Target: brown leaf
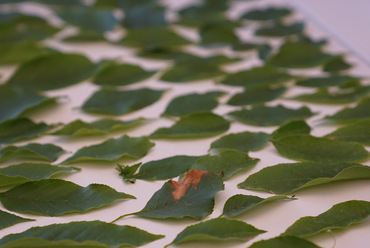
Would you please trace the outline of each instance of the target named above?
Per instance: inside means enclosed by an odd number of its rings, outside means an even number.
[[[195,190],[202,177],[208,173],[207,171],[199,170],[190,170],[190,171],[186,173],[184,177],[178,181],[169,180],[169,184],[170,183],[174,186],[174,190],[172,194],[175,200],[178,200],[183,197],[190,186],[191,184]]]

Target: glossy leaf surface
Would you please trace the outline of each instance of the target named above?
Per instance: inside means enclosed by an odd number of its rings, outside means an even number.
[[[61,148],[52,144],[45,144],[32,143],[22,146],[9,146],[4,148],[0,150],[0,161],[19,160],[33,160],[53,162],[65,151]]]
[[[260,190],[276,194],[288,194],[306,188],[319,185],[343,180],[370,179],[370,168],[366,166],[354,164],[348,164],[344,163],[340,164],[316,163],[310,162],[305,162],[303,163],[281,164],[265,168],[256,173],[251,175],[243,182],[237,185],[240,188],[251,190]]]
[[[23,218],[19,216],[14,215],[7,212],[1,211],[0,209],[0,230],[5,228],[16,224],[21,222],[32,221],[32,219],[29,219]]]
[[[148,138],[144,137],[131,137],[124,135],[119,138],[115,139],[109,139],[102,143],[96,145],[88,146],[84,147],[79,150],[73,155],[61,163],[72,163],[84,161],[92,161],[96,160],[105,161],[117,161],[124,158],[128,158],[137,159],[142,157],[146,155],[150,149],[154,146],[154,143],[150,142]]]
[[[267,143],[270,137],[270,135],[266,133],[260,132],[256,133],[245,131],[247,132],[233,133],[223,136],[217,140],[211,143],[210,149],[233,149],[241,152],[254,151],[262,149]]]
[[[320,247],[313,243],[305,239],[299,237],[293,236],[279,236],[274,238],[266,240],[259,241],[251,245],[249,248],[272,248],[270,247],[279,248],[298,248],[296,247],[303,248],[320,248]]]
[[[49,216],[59,216],[68,213],[78,212],[83,213],[93,209],[109,205],[120,199],[135,199],[134,196],[119,192],[106,185],[98,184],[91,184],[85,187],[80,186],[71,182],[58,179],[42,179],[42,180],[27,182],[0,194],[0,200],[5,208],[11,211],[17,212],[39,214]]]

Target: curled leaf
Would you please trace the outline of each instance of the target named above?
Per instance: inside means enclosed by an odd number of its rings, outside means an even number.
[[[256,242],[249,247],[250,248],[272,248],[270,247],[279,248],[297,248],[295,247],[304,248],[320,248],[320,247],[313,243],[305,239],[299,237],[293,236],[279,236],[271,239],[265,240],[264,240]]]

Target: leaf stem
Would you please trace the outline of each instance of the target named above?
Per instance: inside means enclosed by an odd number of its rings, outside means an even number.
[[[122,215],[110,222],[111,223],[113,223],[119,220],[128,216],[134,215],[140,213],[140,211],[136,212],[135,212],[127,214]]]

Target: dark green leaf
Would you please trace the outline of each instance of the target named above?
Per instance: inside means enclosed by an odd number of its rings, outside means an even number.
[[[217,174],[222,176],[225,181],[235,174],[251,169],[259,160],[255,158],[250,158],[247,153],[234,150],[221,150],[218,154],[214,155],[210,155],[201,157],[194,163],[190,167],[191,169],[195,169],[207,171]]]
[[[17,223],[29,221],[34,221],[31,219],[27,219],[11,214],[0,210],[0,229],[3,229],[10,226],[17,224]]]
[[[130,7],[125,10],[125,14],[124,18],[122,22],[123,26],[128,29],[137,29],[146,28],[163,27],[167,26],[166,15],[166,9],[162,6],[155,4],[148,3],[146,4],[142,4]]]
[[[305,121],[301,120],[296,120],[284,124],[282,125],[272,133],[271,138],[271,140],[275,140],[285,136],[301,134],[310,134],[311,131],[311,127],[307,125],[307,124]]]
[[[302,33],[304,29],[304,24],[302,23],[294,23],[290,25],[285,25],[278,23],[272,26],[264,27],[260,28],[255,31],[255,35],[259,36],[272,37],[280,37],[298,34]]]
[[[62,54],[56,53],[36,58],[21,65],[15,72],[9,80],[8,84],[13,87],[21,87],[26,90],[39,91],[44,91],[58,89],[72,85],[82,81],[90,77],[97,70],[97,65],[93,64],[89,59],[84,56],[75,54]]]
[[[324,137],[327,138],[337,140],[347,141],[360,143],[364,145],[370,146],[370,119],[364,119],[342,127],[327,135]]]
[[[339,86],[347,83],[353,81],[358,82],[358,79],[353,77],[348,76],[336,75],[331,75],[333,76],[321,77],[315,77],[306,79],[298,80],[295,84],[299,86],[310,87],[324,87]]]
[[[163,48],[159,48],[157,49],[148,50],[144,50],[142,51],[137,53],[138,56],[151,59],[166,60],[171,60],[178,59],[187,55],[188,54],[180,50],[168,48],[168,49]]]
[[[265,61],[270,57],[272,50],[273,52],[273,47],[267,44],[263,44],[263,45],[258,46],[258,56],[260,60]]]
[[[261,198],[256,196],[248,195],[244,195],[238,194],[229,198],[226,202],[223,209],[223,215],[229,217],[234,217],[243,213],[251,209],[259,206],[266,203],[275,201],[288,200],[294,200],[295,198],[284,196],[278,195],[280,196],[274,196],[266,198]]]
[[[96,33],[91,31],[82,31],[80,30],[77,34],[69,36],[63,39],[64,42],[78,43],[89,42],[105,42],[106,40],[106,39],[103,34]]]
[[[260,44],[252,43],[235,43],[237,44],[232,44],[232,49],[235,51],[248,51],[256,49],[260,46]]]
[[[0,161],[19,160],[35,160],[52,162],[56,160],[64,151],[63,149],[59,147],[52,144],[45,144],[32,143],[22,146],[9,146],[5,148],[0,150]]]
[[[195,242],[214,241],[219,242],[234,241],[245,242],[266,231],[257,229],[253,226],[241,221],[236,220],[232,220],[224,218],[216,218],[189,226],[179,233],[176,237],[171,243],[177,245],[182,243]]]
[[[269,66],[263,66],[261,67],[256,67],[249,70],[239,72],[232,74],[228,76],[220,82],[223,84],[235,86],[242,86],[246,88],[252,88],[261,86],[265,86],[279,84],[286,82],[292,79],[293,77],[283,71],[273,67]]]
[[[255,9],[251,10],[244,14],[241,18],[249,20],[257,21],[274,20],[279,19],[291,14],[291,10],[290,10],[286,8],[268,7],[270,8],[260,9]]]
[[[292,225],[282,234],[280,234],[284,236],[289,235],[304,237],[316,234],[327,230],[341,228],[345,228],[354,223],[359,222],[367,218],[370,214],[370,202],[364,201],[353,200],[336,204],[331,208],[325,212],[315,217],[311,216],[303,217],[297,221]]]
[[[321,47],[317,45],[304,42],[289,42],[282,45],[278,53],[270,58],[268,62],[273,65],[282,67],[293,68],[306,68],[315,67],[321,65],[326,62],[331,58],[331,55],[326,54],[321,51]]]
[[[47,179],[52,177],[58,174],[79,171],[80,169],[72,167],[63,167],[42,163],[21,163],[23,164],[12,165],[4,168],[0,168],[0,187],[6,187],[18,185],[29,181],[33,181],[43,179]]]
[[[244,109],[228,113],[231,116],[235,118],[239,121],[250,125],[263,126],[275,126],[280,125],[292,120],[303,119],[311,117],[314,114],[306,107],[302,107],[298,109],[290,109],[283,106],[279,105],[272,107],[260,105],[256,105],[249,109]]]
[[[151,138],[197,138],[214,136],[225,132],[229,129],[230,123],[223,118],[219,116],[209,112],[205,112],[201,113],[196,113],[181,117],[173,126],[166,128],[160,128],[150,135]]]
[[[57,216],[69,213],[77,212],[82,213],[111,204],[120,199],[135,199],[134,196],[119,192],[105,185],[99,184],[91,184],[85,187],[82,187],[74,183],[58,179],[42,179],[42,180],[27,182],[0,194],[0,200],[5,208],[11,211],[17,212],[39,214],[49,216]]]
[[[175,98],[168,104],[166,109],[163,114],[167,115],[180,116],[198,112],[205,112],[210,111],[217,107],[218,103],[217,98],[218,98],[226,93],[218,91],[214,91],[212,92],[208,92],[203,94],[199,94],[195,93],[181,96]]]
[[[355,107],[351,108],[345,108],[334,114],[335,115],[327,116],[326,119],[327,119],[340,122],[353,121],[359,120],[366,119],[370,118],[370,97],[361,100]]]
[[[352,67],[352,64],[346,62],[343,56],[338,56],[336,57],[335,57],[326,62],[323,67],[323,71],[334,73],[346,70]]]
[[[97,74],[93,80],[95,84],[103,86],[119,86],[132,84],[146,79],[153,75],[157,71],[145,71],[140,67],[135,65],[125,64],[113,64],[108,66],[107,66]]]
[[[260,86],[262,87],[247,88],[241,93],[235,95],[231,97],[227,104],[236,106],[249,105],[258,103],[262,103],[274,100],[281,96],[287,89],[288,88],[282,87],[274,88],[267,86]]]
[[[318,185],[339,181],[345,180],[366,179],[370,179],[370,168],[366,166],[354,164],[345,164],[347,163],[337,164],[320,163],[310,162],[302,162],[304,163],[280,164],[262,169],[262,170],[250,176],[243,182],[238,185],[239,188],[251,190],[261,190],[276,194],[288,194],[306,188]]]
[[[320,138],[303,134],[301,135],[291,135],[272,140],[272,142],[279,154],[290,159],[302,161],[311,161],[331,163],[352,162],[365,160],[369,157],[369,153],[359,144],[342,141],[333,140],[325,138]]]
[[[6,143],[11,143],[17,141],[31,139],[41,135],[45,133],[51,127],[44,123],[35,123],[29,119],[25,118],[17,118],[0,123],[0,145]]]
[[[53,135],[68,136],[83,136],[98,135],[102,135],[114,132],[119,131],[125,130],[139,125],[145,120],[140,118],[133,120],[127,121],[123,121],[111,119],[103,119],[96,121],[88,123],[84,122],[80,120],[77,120],[65,125],[61,129],[51,134]]]
[[[211,145],[211,149],[232,149],[237,150],[241,152],[254,151],[259,150],[265,146],[269,139],[270,135],[266,133],[261,132],[255,133],[246,131],[246,132],[228,134],[215,141]]]
[[[34,227],[21,233],[9,235],[0,240],[0,246],[11,248],[29,247],[33,248],[40,247],[98,247],[102,248],[115,247],[138,247],[164,237],[163,235],[154,235],[134,227],[128,226],[119,226],[114,224],[97,221],[93,221],[89,222],[74,222],[63,224],[56,224],[40,227]]]
[[[201,37],[200,45],[209,46],[225,46],[239,42],[239,39],[234,30],[234,29],[226,25],[218,25],[212,24],[214,25],[207,25],[203,26],[200,30],[200,39]]]
[[[159,100],[162,95],[164,91],[147,89],[129,90],[124,91],[120,91],[112,89],[104,89],[104,88],[94,93],[83,105],[82,109],[87,112],[93,113],[97,113],[115,115],[120,115],[124,114],[141,109],[150,105],[154,103]]]
[[[126,158],[138,159],[144,156],[148,153],[149,149],[153,147],[154,143],[150,142],[148,138],[144,137],[136,137],[132,138],[126,135],[124,135],[119,138],[115,139],[110,139],[100,144],[89,146],[84,147],[79,150],[73,155],[61,163],[73,163],[85,161],[99,160],[102,161],[117,161]]]
[[[191,42],[167,28],[158,27],[152,28],[143,28],[132,30],[130,30],[121,42],[122,45],[127,46],[138,47],[146,50],[151,49],[164,48],[180,46],[187,45],[191,43]]]
[[[296,247],[303,248],[320,248],[320,247],[313,243],[309,241],[299,237],[293,236],[278,236],[280,237],[271,238],[273,239],[259,241],[251,245],[249,248],[298,248]]]

